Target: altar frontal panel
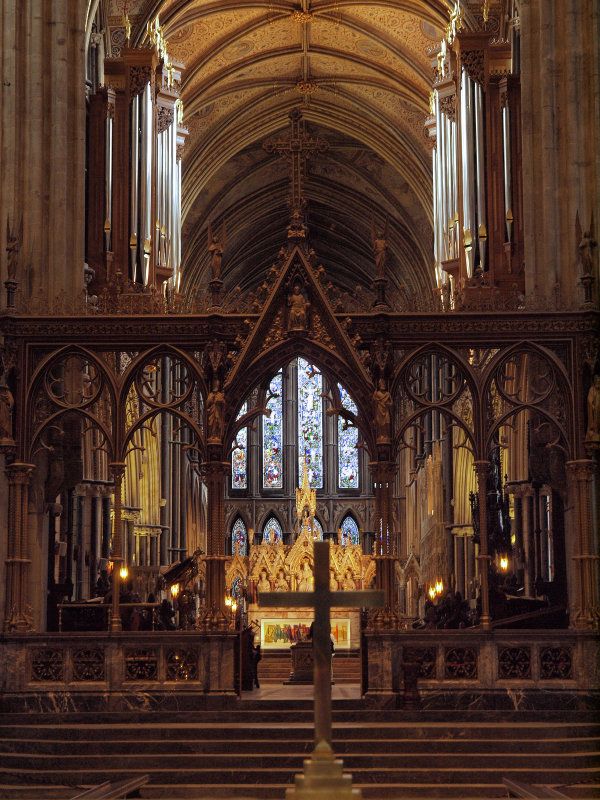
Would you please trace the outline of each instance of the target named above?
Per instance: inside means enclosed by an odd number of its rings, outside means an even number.
[[[264,650],[287,649],[290,645],[308,638],[309,630],[313,617],[281,617],[279,618],[262,618],[261,623],[261,645]],[[331,631],[334,637],[336,649],[349,649],[351,645],[350,618],[331,618]]]

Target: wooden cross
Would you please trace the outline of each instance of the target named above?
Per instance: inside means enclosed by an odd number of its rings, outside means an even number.
[[[320,138],[306,136],[301,109],[295,108],[290,111],[289,116],[291,123],[291,132],[288,138],[271,139],[264,142],[263,146],[267,153],[277,153],[290,161],[291,167],[291,209],[300,211],[303,203],[302,186],[303,163],[315,153],[325,153],[329,147],[328,142]]]
[[[313,606],[315,615],[313,627],[314,695],[315,741],[317,747],[322,741],[331,747],[331,668],[330,611],[331,607],[382,607],[385,603],[384,591],[331,591],[329,587],[329,541],[314,541],[314,591],[261,592],[258,596],[259,605],[270,607],[300,607]]]

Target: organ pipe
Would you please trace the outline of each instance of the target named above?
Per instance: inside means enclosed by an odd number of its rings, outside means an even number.
[[[463,69],[462,74],[460,112],[461,151],[462,179],[463,244],[465,256],[467,276],[471,277],[473,270],[473,243],[475,239],[475,198],[473,132],[474,121],[473,108],[473,83]]]
[[[180,259],[181,189],[181,172],[176,150],[187,134],[181,123],[181,107],[178,103],[178,88],[181,77],[180,68],[166,60],[163,41],[160,49],[124,47],[120,57],[107,59],[105,65],[108,87],[103,87],[90,98],[90,129],[96,138],[104,140],[104,152],[98,150],[98,157],[90,159],[87,196],[88,236],[87,261],[95,272],[93,292],[99,295],[107,283],[113,282],[119,273],[138,283],[159,287],[168,280],[175,286]]]
[[[477,203],[477,214],[479,245],[480,267],[485,270],[487,230],[485,226],[486,214],[485,183],[485,154],[483,94],[480,86],[474,82],[475,137],[476,169]]]
[[[503,131],[503,154],[504,176],[504,205],[506,225],[507,242],[512,242],[512,228],[513,214],[511,208],[512,187],[511,182],[511,163],[510,140],[510,128],[509,109],[507,104],[505,104],[502,111]]]
[[[137,273],[137,251],[138,239],[137,235],[138,231],[137,227],[138,215],[138,186],[139,164],[140,153],[139,152],[139,106],[140,96],[136,95],[133,99],[131,105],[131,160],[130,183],[130,238],[129,242],[130,256],[130,278],[136,281]]]
[[[440,268],[450,277],[452,292],[461,294],[461,306],[496,300],[497,295],[506,295],[506,300],[513,302],[516,289],[524,291],[521,218],[522,214],[520,108],[520,90],[518,76],[511,73],[511,65],[518,63],[508,41],[491,35],[485,30],[466,30],[459,26],[431,55],[431,65],[435,75],[430,104],[431,115],[426,121],[426,127],[435,140],[432,162],[433,180],[434,250],[438,287],[443,285]],[[452,294],[443,294],[444,307],[453,308]]]
[[[104,246],[106,251],[112,250],[112,239],[111,235],[112,223],[112,147],[113,122],[112,117],[108,114],[106,118],[105,155],[105,220],[104,225],[105,241]]]

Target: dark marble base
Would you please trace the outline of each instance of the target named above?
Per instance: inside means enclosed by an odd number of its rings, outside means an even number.
[[[418,708],[423,711],[432,710],[448,710],[471,711],[479,710],[544,711],[572,711],[600,710],[600,692],[552,690],[516,690],[470,691],[458,689],[454,691],[450,690],[419,691],[420,697]],[[401,693],[397,694],[369,692],[362,698],[366,707],[381,708],[403,708],[403,698]]]
[[[210,710],[239,709],[240,702],[239,697],[233,693],[205,694],[199,692],[181,691],[175,690],[166,692],[150,692],[110,693],[43,691],[36,693],[22,693],[0,696],[0,713],[30,713],[34,714],[57,713],[79,713],[109,711],[114,712],[144,712]]]

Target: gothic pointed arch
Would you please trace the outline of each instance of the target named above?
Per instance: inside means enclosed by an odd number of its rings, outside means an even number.
[[[368,419],[371,412],[372,380],[341,322],[333,311],[322,283],[325,279],[323,268],[314,266],[314,258],[308,256],[300,246],[294,244],[281,267],[272,267],[270,276],[273,281],[273,286],[262,312],[250,331],[225,382],[225,392],[236,397],[246,396],[258,379],[264,381],[282,365],[299,355],[318,366],[345,386],[352,386],[354,398],[363,420]],[[366,424],[362,434],[370,445],[371,433]]]

